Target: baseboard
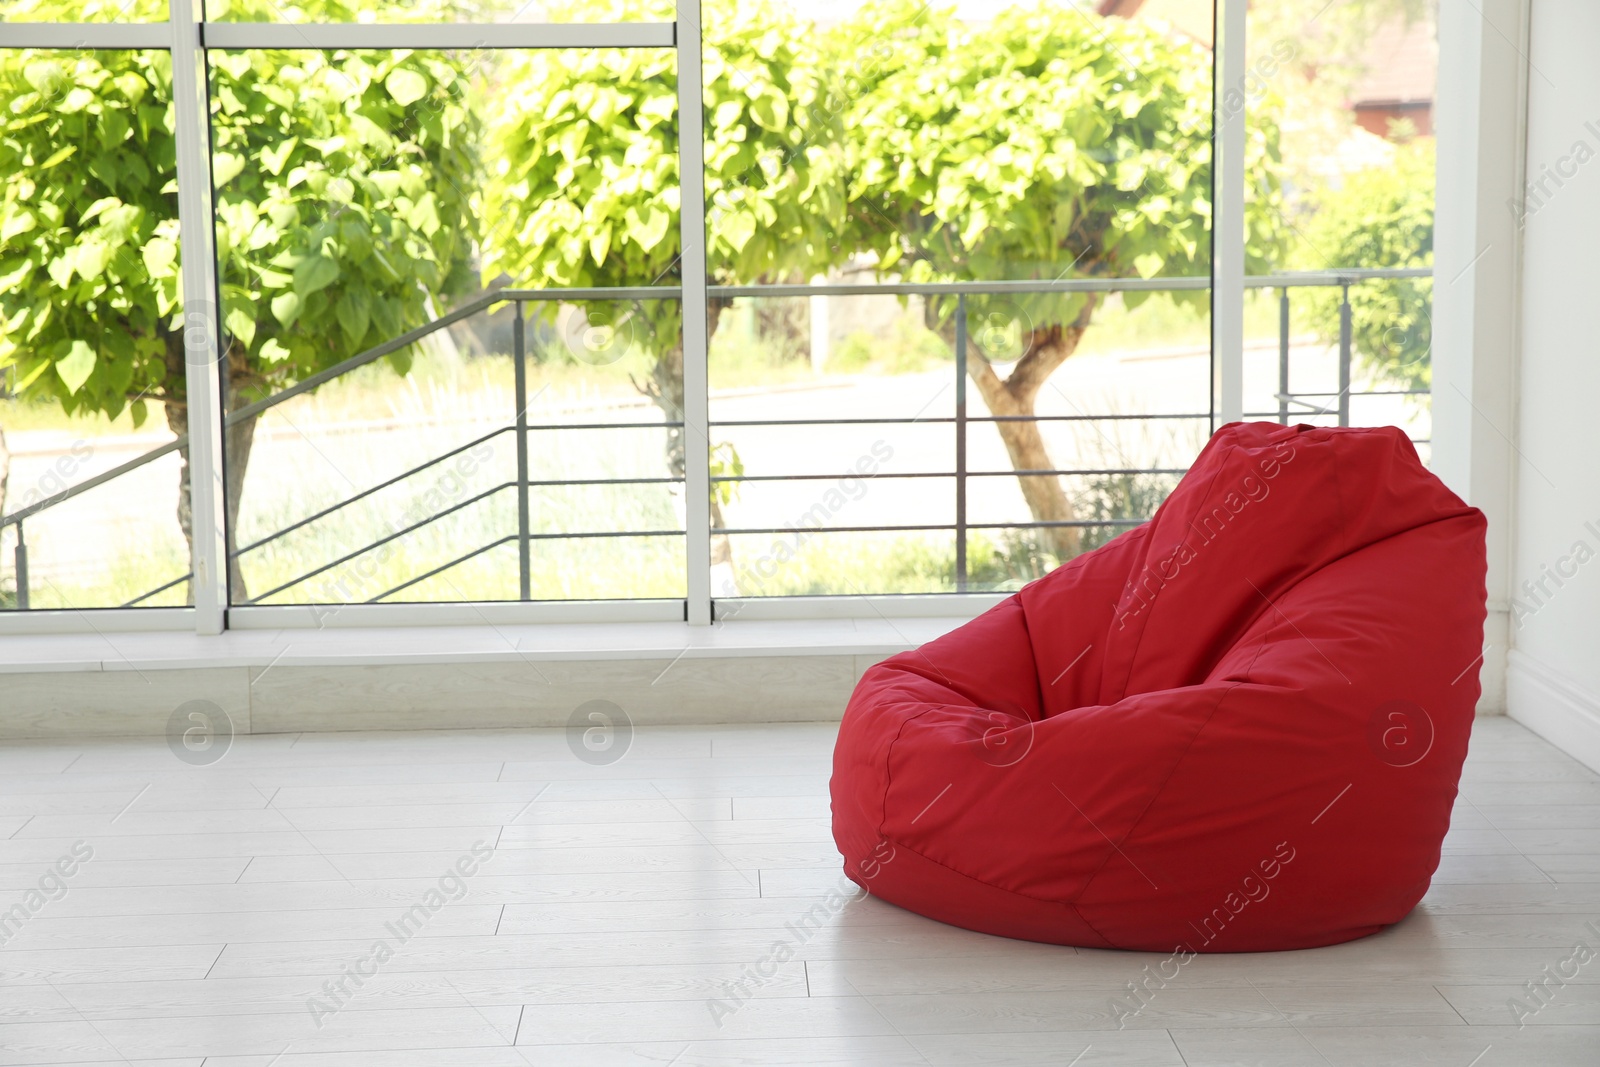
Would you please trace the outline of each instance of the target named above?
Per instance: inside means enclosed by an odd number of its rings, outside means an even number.
[[[740,620],[693,628],[681,621],[228,631],[220,635],[129,633],[12,636],[0,641],[0,739],[186,735],[196,710],[234,733],[566,727],[577,710],[599,700],[638,726],[838,720],[860,675],[873,663],[949,632],[967,619],[948,616],[888,619]]]
[[[1507,708],[1509,716],[1594,770],[1600,771],[1600,699],[1547,665],[1517,650],[1512,650],[1507,658]]]
[[[623,659],[292,666],[0,673],[0,740],[182,735],[196,707],[232,734],[309,732],[566,727],[580,708],[598,701],[636,726],[838,720],[862,671],[888,653],[864,655],[710,656]]]

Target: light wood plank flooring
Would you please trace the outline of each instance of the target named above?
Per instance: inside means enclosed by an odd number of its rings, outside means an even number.
[[[201,768],[179,763],[162,739],[0,745],[0,922],[0,1065],[65,1064],[188,1067],[521,1067],[525,1065],[1201,1065],[1510,1067],[1600,1064],[1600,960],[1574,961],[1579,942],[1600,953],[1600,778],[1505,718],[1480,719],[1444,861],[1426,902],[1399,927],[1360,942],[1307,952],[1199,957],[1132,1018],[1117,1018],[1111,1003],[1157,956],[1051,947],[987,937],[943,926],[870,899],[816,909],[842,881],[829,832],[827,788],[834,724],[640,729],[624,759],[599,767],[576,759],[563,730],[241,736],[221,761]]]

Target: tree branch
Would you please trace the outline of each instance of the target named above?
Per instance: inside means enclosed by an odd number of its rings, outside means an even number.
[[[1090,321],[1093,312],[1099,301],[1098,294],[1088,293],[1078,313],[1070,323],[1058,323],[1033,331],[1028,350],[1018,362],[1006,380],[1006,389],[1020,400],[1024,397],[1031,399],[1038,391],[1046,380],[1075,350]]]

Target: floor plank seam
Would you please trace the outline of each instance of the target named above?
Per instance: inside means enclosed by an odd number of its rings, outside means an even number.
[[[1164,1032],[1172,1046],[1174,1051],[1183,1067],[1189,1067],[1189,1062],[1181,1049],[1171,1028],[1166,1028]]]
[[[1439,983],[1432,983],[1430,986],[1434,992],[1451,1010],[1461,1021],[1463,1025],[1470,1026],[1470,1021],[1465,1017],[1451,1000],[1443,992],[1439,987]]]

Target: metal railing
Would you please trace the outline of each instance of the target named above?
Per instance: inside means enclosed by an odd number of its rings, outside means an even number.
[[[367,600],[373,604],[505,544],[518,545],[520,601],[531,600],[531,546],[538,540],[684,536],[685,530],[533,532],[529,490],[536,487],[600,485],[682,484],[681,477],[558,479],[529,478],[529,435],[550,430],[683,429],[683,421],[530,424],[527,417],[527,348],[524,303],[681,299],[680,286],[640,287],[494,290],[472,299],[451,312],[356,355],[271,396],[240,407],[224,416],[224,426],[234,426],[500,304],[513,303],[514,417],[509,423],[441,454],[229,552],[234,561],[501,435],[514,434],[517,448],[516,480],[499,484],[354,549],[242,602],[256,605],[471,505],[513,488],[517,495],[517,533],[497,537]],[[1076,415],[970,415],[966,405],[969,295],[1198,291],[1210,288],[1210,278],[1156,278],[994,282],[707,286],[707,296],[721,299],[884,295],[957,297],[954,311],[956,396],[953,416],[903,418],[712,420],[709,426],[732,427],[834,425],[950,424],[954,431],[954,470],[875,474],[884,479],[951,478],[955,484],[955,522],[947,524],[812,527],[818,533],[953,532],[955,540],[955,581],[959,591],[968,589],[968,534],[974,530],[1133,526],[1146,518],[998,523],[970,523],[967,513],[967,487],[971,478],[1091,475],[1182,475],[1183,468],[1122,468],[973,471],[968,468],[968,430],[972,423],[1150,420],[1210,420],[1213,412]],[[1424,268],[1278,274],[1246,278],[1246,287],[1280,289],[1278,406],[1275,412],[1248,412],[1248,417],[1273,417],[1287,425],[1293,404],[1311,415],[1336,415],[1340,426],[1349,425],[1351,396],[1416,395],[1426,390],[1352,390],[1352,285],[1381,280],[1431,277],[1431,270]],[[1340,287],[1339,392],[1292,392],[1290,385],[1290,289],[1334,286]],[[24,521],[188,446],[188,436],[180,436],[138,457],[0,517],[0,529],[15,527],[16,610],[29,610],[29,573]],[[834,478],[836,474],[760,475],[712,475],[711,483],[793,481]],[[192,570],[123,604],[134,607],[193,578]],[[786,533],[781,529],[717,527],[717,535]]]
[[[619,288],[502,289],[483,294],[454,311],[263,400],[240,408],[225,419],[229,425],[267,410],[496,305],[510,302],[518,309],[513,321],[514,411],[512,421],[468,443],[427,460],[343,500],[228,553],[234,560],[435,466],[475,446],[508,433],[515,435],[517,476],[365,544],[240,603],[253,606],[455,513],[514,488],[517,495],[517,534],[498,537],[367,599],[376,604],[403,590],[510,542],[519,546],[519,601],[531,600],[531,545],[538,540],[684,536],[684,530],[602,531],[533,533],[529,491],[534,487],[639,484],[678,484],[682,478],[530,479],[528,460],[530,433],[553,430],[681,429],[682,420],[641,423],[553,423],[531,426],[527,417],[527,346],[524,304],[589,300],[674,300],[682,296],[679,287],[654,286]]]
[[[957,592],[968,592],[969,533],[974,530],[1127,527],[1141,525],[1149,516],[1120,519],[1068,520],[995,523],[972,523],[968,513],[968,483],[971,478],[1108,475],[1183,475],[1187,468],[1020,469],[974,472],[967,467],[970,424],[1077,422],[1131,420],[1211,420],[1212,412],[1075,415],[969,415],[967,399],[968,325],[967,298],[974,295],[1197,291],[1211,287],[1207,278],[1157,278],[1153,279],[1083,279],[974,283],[882,283],[858,285],[753,285],[708,287],[708,296],[761,298],[877,295],[914,296],[957,296],[954,314],[955,413],[947,417],[751,420],[712,420],[710,426],[751,427],[864,424],[953,425],[955,470],[873,474],[874,479],[950,478],[954,480],[954,523],[810,527],[809,533],[953,532],[954,536],[954,581]],[[1247,417],[1276,417],[1281,424],[1288,424],[1291,403],[1304,407],[1307,415],[1337,414],[1338,426],[1349,426],[1351,396],[1422,394],[1425,390],[1351,390],[1353,336],[1349,286],[1369,281],[1432,277],[1432,270],[1411,268],[1286,273],[1246,278],[1246,287],[1280,289],[1278,412],[1247,412]],[[1340,391],[1334,394],[1290,391],[1290,290],[1295,287],[1340,287],[1338,362]],[[826,474],[803,476],[713,476],[712,481],[738,482],[838,477]],[[714,533],[726,535],[780,535],[793,532],[784,528],[715,528]],[[1302,398],[1336,398],[1333,404],[1318,405]]]
[[[1288,273],[1246,279],[1246,288],[1279,288],[1278,355],[1278,387],[1275,396],[1279,403],[1275,414],[1280,424],[1288,424],[1291,403],[1303,406],[1308,414],[1321,415],[1337,411],[1338,426],[1349,426],[1351,396],[1424,395],[1430,391],[1417,389],[1351,391],[1351,374],[1353,355],[1353,318],[1349,295],[1350,286],[1366,281],[1427,278],[1432,276],[1432,268],[1394,268],[1384,269]],[[1292,392],[1290,386],[1290,289],[1298,287],[1333,287],[1340,287],[1338,357],[1339,389],[1337,393],[1317,392]],[[1320,406],[1304,401],[1302,397],[1334,398],[1334,404]],[[1250,412],[1247,417],[1273,417],[1273,412]]]

